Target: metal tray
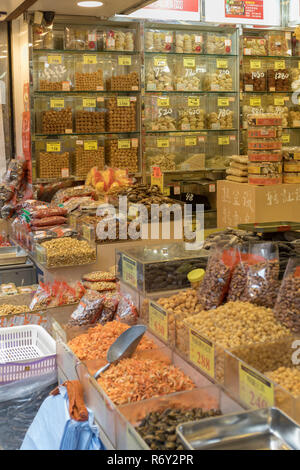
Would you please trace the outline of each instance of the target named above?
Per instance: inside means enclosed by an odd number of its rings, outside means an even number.
[[[300,222],[282,221],[278,221],[276,222],[257,223],[243,224],[239,224],[237,229],[259,233],[271,233],[291,231],[300,230]]]
[[[18,246],[12,246],[8,247],[1,247],[0,250],[0,266],[6,266],[8,265],[23,264],[26,262],[27,258],[27,253],[23,249]]]
[[[200,421],[184,423],[177,427],[177,433],[185,448],[195,450],[300,450],[300,427],[286,415],[277,408],[265,408],[265,409],[229,414],[224,416],[204,419]]]

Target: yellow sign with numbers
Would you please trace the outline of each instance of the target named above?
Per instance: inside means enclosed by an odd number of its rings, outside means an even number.
[[[162,307],[158,305],[154,302],[150,301],[149,304],[149,328],[158,336],[162,338],[167,341],[168,339],[168,315],[166,311]]]
[[[189,357],[192,362],[202,371],[214,379],[215,371],[215,349],[213,343],[208,340],[197,332],[190,328],[189,333]]]
[[[262,376],[250,368],[243,365],[244,364],[239,363],[239,395],[241,400],[251,408],[255,409],[273,407],[275,402],[274,397],[274,387],[273,383],[269,381],[263,376]]]

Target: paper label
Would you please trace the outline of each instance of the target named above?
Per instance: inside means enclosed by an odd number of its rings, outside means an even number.
[[[128,139],[119,139],[118,142],[118,149],[127,149],[131,148],[131,141]]]
[[[95,55],[84,55],[83,58],[83,63],[88,65],[91,64],[97,64],[97,56]]]
[[[82,103],[83,107],[91,107],[95,108],[96,106],[96,98],[83,98],[83,99]]]
[[[163,56],[157,56],[159,57],[154,57],[153,62],[155,67],[156,66],[161,67],[165,67],[167,64],[167,58]]]
[[[51,98],[50,101],[50,107],[53,108],[64,108],[64,99],[57,99]]]
[[[283,143],[289,143],[290,141],[290,136],[289,134],[286,134],[282,135],[281,139]]]
[[[230,141],[230,140],[229,136],[225,136],[221,137],[218,137],[218,144],[221,145],[229,145]]]
[[[157,98],[157,106],[162,107],[167,107],[171,104],[170,103],[169,97],[159,97],[161,98]]]
[[[205,373],[214,379],[215,371],[215,351],[213,343],[208,340],[200,335],[192,329],[190,329],[189,334],[189,357],[191,361],[200,369]]]
[[[183,60],[183,64],[185,68],[194,68],[196,64],[195,59],[196,58],[191,58],[185,57]]]
[[[285,105],[285,101],[284,98],[280,97],[275,97],[274,100],[274,105],[277,106],[283,106]]]
[[[61,150],[61,143],[59,142],[47,142],[46,145],[46,151],[49,152],[60,152]]]
[[[261,105],[261,98],[250,98],[250,106],[256,107],[260,107]]]
[[[196,146],[197,144],[197,137],[186,137],[185,140],[185,146]]]
[[[163,138],[158,138],[157,141],[157,147],[162,148],[168,148],[169,146],[169,139]]]
[[[285,60],[278,60],[274,62],[274,66],[275,70],[284,69],[286,68],[285,64]]]
[[[168,315],[166,311],[160,306],[151,301],[149,303],[149,326],[155,334],[167,341],[168,341]]]
[[[250,60],[250,68],[253,69],[260,69],[261,67],[261,61],[259,60]]]
[[[229,106],[229,98],[218,98],[218,106],[221,107],[225,107]]]
[[[137,288],[137,262],[134,260],[124,255],[122,255],[122,271],[123,277],[122,275],[124,282],[125,282],[136,288]]]
[[[61,177],[64,178],[68,178],[69,176],[69,168],[62,168],[61,171]]]
[[[250,368],[243,365],[244,364],[239,363],[239,391],[240,399],[246,404],[252,408],[262,408],[273,407],[275,402],[274,397],[274,385],[264,377],[259,374]]]
[[[228,60],[224,59],[217,59],[216,63],[217,67],[217,68],[226,69],[228,68]]]
[[[52,55],[48,56],[48,64],[50,64],[57,65],[62,64],[62,56],[60,55]]]
[[[130,98],[128,97],[117,97],[117,106],[120,107],[129,107],[130,105]]]
[[[84,141],[84,150],[97,150],[98,148],[98,143],[97,141],[87,140],[89,141]]]
[[[188,96],[188,106],[191,107],[196,107],[200,106],[200,98],[198,97],[194,97],[190,96],[189,98]]]
[[[130,66],[132,64],[132,60],[131,56],[119,56],[118,59],[118,64],[122,66]]]

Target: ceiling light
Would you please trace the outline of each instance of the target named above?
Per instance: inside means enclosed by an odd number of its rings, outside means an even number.
[[[99,7],[103,5],[103,3],[99,1],[96,1],[91,0],[87,1],[82,1],[77,3],[78,6],[85,7]]]

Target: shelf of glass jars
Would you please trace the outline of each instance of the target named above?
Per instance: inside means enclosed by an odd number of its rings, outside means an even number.
[[[118,50],[90,50],[86,49],[82,50],[68,49],[32,49],[33,54],[39,55],[39,54],[43,55],[48,54],[56,54],[60,55],[65,53],[79,55],[77,54],[84,55],[82,54],[95,55],[138,55],[141,53],[137,50],[132,51]]]
[[[184,57],[189,56],[204,58],[202,57],[215,58],[237,57],[239,55],[235,54],[214,54],[190,52],[162,52],[148,51],[144,51],[145,56],[146,55],[159,56],[175,56],[180,57],[180,56]]]

